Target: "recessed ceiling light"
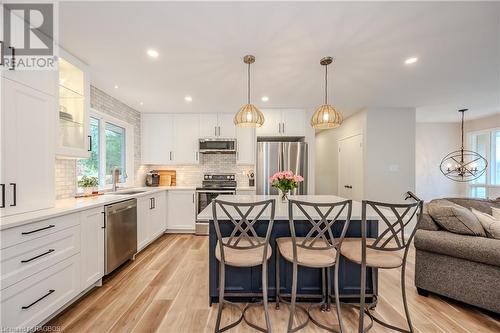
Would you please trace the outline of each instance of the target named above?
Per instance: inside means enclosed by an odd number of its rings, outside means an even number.
[[[141,107],[144,103],[142,102],[140,102]]]
[[[191,102],[192,101],[192,97],[188,95],[184,97],[185,101],[187,102]]]
[[[153,49],[148,49],[147,52],[148,56],[152,57],[153,58],[157,58],[159,55],[158,51],[157,51]]]
[[[416,57],[411,57],[405,60],[405,64],[407,64],[407,65],[416,63],[418,60],[418,58]]]
[[[261,99],[264,103],[265,102],[269,101],[269,97],[265,96],[262,96]]]
[[[115,85],[114,88],[117,89],[120,87],[117,85]]]

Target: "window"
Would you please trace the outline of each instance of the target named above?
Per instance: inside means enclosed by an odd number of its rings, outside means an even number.
[[[112,117],[93,111],[90,118],[91,153],[89,158],[78,160],[77,165],[77,182],[83,175],[97,177],[101,188],[108,187],[112,182],[112,170],[117,167],[120,171],[119,183],[127,185],[132,185],[134,180],[127,176],[133,174],[133,156],[133,129],[130,125]]]
[[[486,172],[480,177],[469,184],[468,188],[469,196],[479,198],[494,198],[498,196],[500,192],[500,129],[493,129],[469,134],[470,148],[485,157],[488,162],[488,166]]]

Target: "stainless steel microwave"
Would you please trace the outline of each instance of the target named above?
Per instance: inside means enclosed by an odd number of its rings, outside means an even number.
[[[211,138],[206,138],[204,139],[199,139],[199,152],[207,154],[208,153],[236,153],[236,139]]]

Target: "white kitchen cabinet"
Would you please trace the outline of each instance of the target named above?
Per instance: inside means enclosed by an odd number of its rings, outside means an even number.
[[[89,158],[91,149],[91,138],[89,133],[90,86],[89,70],[88,66],[78,59],[64,50],[60,48],[59,67],[59,108],[58,112],[59,124],[59,135],[57,148],[56,152],[58,156],[68,158]]]
[[[166,219],[167,205],[166,192],[160,192],[153,195],[153,207],[151,210],[151,223],[150,234],[152,239],[156,239],[164,233],[166,228]]]
[[[257,136],[306,136],[306,127],[305,111],[300,109],[266,109],[261,111],[263,112],[265,119],[264,123],[261,127],[257,128]]]
[[[104,220],[103,207],[99,207],[99,208],[87,210],[80,213],[81,228],[81,245],[82,243],[80,259],[81,257],[81,290],[85,290],[101,279],[104,275]]]
[[[166,228],[166,221],[167,203],[166,192],[157,192],[157,193],[138,198],[137,201],[137,250],[140,251],[153,241],[164,233]]]
[[[141,121],[142,128],[141,131],[141,142],[142,144],[141,153],[142,164],[171,164],[172,162],[173,141],[174,137],[173,130],[173,115],[167,114],[142,114]]]
[[[235,138],[236,136],[236,129],[237,129],[233,121],[234,117],[234,114],[230,113],[219,113],[218,116],[219,130],[219,134],[218,136],[222,138]]]
[[[202,113],[204,114],[200,114],[200,138],[217,137],[219,124],[218,121],[218,114],[216,113]]]
[[[236,130],[237,145],[236,162],[237,164],[246,165],[255,165],[256,147],[256,132],[255,128],[239,127]]]
[[[199,114],[176,114],[173,121],[174,129],[173,131],[174,135],[174,146],[172,159],[174,164],[197,164],[199,161],[198,145],[199,135]]]
[[[186,164],[195,164],[199,163],[198,143],[199,137],[199,114],[143,114],[141,120],[142,126],[141,135],[142,147],[141,156],[143,164],[161,164],[165,165]]]
[[[167,198],[168,196],[167,207],[168,205],[167,214],[167,232],[183,232],[194,233],[195,229],[195,192],[192,190],[174,190],[168,191]]]
[[[230,113],[210,113],[208,114],[200,114],[200,132],[199,134],[200,138],[216,137],[225,138],[236,138],[236,127],[233,122],[234,114]]]
[[[0,200],[0,215],[4,216],[27,212],[51,207],[54,205],[55,193],[54,167],[55,157],[56,105],[55,97],[9,79],[1,78],[1,131],[0,146],[1,152],[0,181],[1,187],[5,189],[4,195]]]

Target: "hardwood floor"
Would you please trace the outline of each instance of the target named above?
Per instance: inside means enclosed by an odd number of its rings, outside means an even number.
[[[203,236],[183,235],[164,235],[137,256],[136,260],[128,264],[105,280],[102,287],[96,288],[48,323],[47,326],[60,326],[62,332],[213,332],[218,305],[208,307],[208,238]],[[414,254],[410,255],[408,266],[407,290],[409,305],[415,329],[418,333],[447,332],[461,333],[500,332],[500,316],[492,317],[474,308],[432,295],[426,298],[417,295],[413,282]],[[399,289],[399,270],[381,270],[379,286],[380,300],[375,312],[383,318],[397,325],[404,326],[404,314]],[[288,309],[285,304],[277,311],[272,304],[270,308],[273,332],[286,332]],[[347,307],[342,309],[347,332],[357,332],[356,327],[358,314],[354,309]],[[317,312],[316,315],[322,322],[336,324],[334,312]],[[227,323],[237,318],[237,311],[226,307],[223,316],[223,323]],[[249,312],[256,322],[265,323],[258,306]],[[245,324],[240,324],[230,332],[251,332],[254,330]],[[324,331],[310,323],[302,332],[319,332]],[[370,332],[392,332],[376,324]]]

